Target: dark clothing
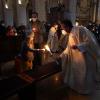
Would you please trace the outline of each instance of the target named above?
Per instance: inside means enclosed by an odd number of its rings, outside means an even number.
[[[0,36],[6,36],[6,27],[1,25],[0,26]]]
[[[35,28],[37,31],[34,33],[39,33],[35,35],[41,35],[39,37],[43,38],[42,39],[42,42],[45,41],[45,36],[46,34],[44,25],[41,21],[37,20],[36,22],[31,22],[31,28],[33,32],[33,28]],[[38,39],[35,40],[38,41]],[[41,41],[40,40],[40,42],[41,42]],[[37,36],[36,36],[36,37],[37,37]]]
[[[33,64],[34,66],[39,65],[41,65],[42,61],[42,56],[41,52],[37,51],[35,51],[34,54],[34,59]],[[34,46],[35,49],[40,49],[40,45],[37,43],[35,43]]]
[[[21,54],[22,60],[26,60],[25,61],[29,60],[33,60],[33,50],[27,46],[25,42],[23,42],[21,50]],[[30,52],[30,55],[27,54]]]

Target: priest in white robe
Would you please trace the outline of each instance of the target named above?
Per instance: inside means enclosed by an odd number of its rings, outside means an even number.
[[[62,68],[64,79],[64,83],[66,84],[72,89],[81,94],[88,94],[92,93],[95,88],[95,79],[97,64],[97,60],[100,55],[100,49],[97,42],[96,41],[95,37],[93,35],[89,30],[82,26],[73,26],[70,20],[64,20],[61,25],[62,29],[69,33],[69,37],[67,47],[64,51],[60,56],[62,60]]]

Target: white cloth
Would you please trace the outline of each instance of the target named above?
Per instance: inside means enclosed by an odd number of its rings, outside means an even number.
[[[94,86],[95,81],[96,69],[97,65],[96,67],[97,56],[99,56],[99,52],[97,51],[100,51],[99,47],[94,37],[90,35],[92,34],[92,33],[84,27],[82,26],[76,26],[78,27],[73,27],[73,28],[70,34],[69,35],[68,43],[67,47],[64,52],[60,55],[62,59],[62,68],[64,76],[64,82],[67,84],[73,89],[82,94],[87,94],[92,92],[94,88],[95,84]],[[70,48],[74,45],[75,45],[79,48],[75,49]]]
[[[58,48],[58,40],[56,32],[56,29],[53,27],[52,26],[49,32],[47,44],[48,44],[51,50],[51,51],[56,52]]]
[[[58,39],[59,45],[59,50],[62,49],[66,49],[68,40],[68,34],[61,34],[61,36],[59,40]]]
[[[61,47],[62,49],[66,48],[67,44],[67,40],[68,38],[67,34],[61,34],[61,36],[59,40],[56,32],[56,29],[53,27],[52,26],[49,32],[47,44],[48,44],[52,52],[55,52],[60,50]]]

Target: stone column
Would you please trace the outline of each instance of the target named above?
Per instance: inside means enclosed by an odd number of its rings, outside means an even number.
[[[17,15],[16,13],[17,17],[16,18],[17,22],[17,26],[23,25],[27,26],[27,16],[26,12],[27,0],[22,0],[22,4],[18,4],[18,0],[16,0],[16,11]]]
[[[4,18],[5,24],[6,26],[10,25],[13,26],[13,15],[12,2],[14,0],[9,0],[7,1],[8,7],[9,8],[5,8],[5,2],[6,4],[5,0],[3,3],[4,7],[3,11],[4,9]]]
[[[2,0],[0,0],[0,21],[3,20],[4,14],[3,8],[3,4]]]
[[[23,25],[27,25],[26,20],[26,7],[25,7],[21,5],[17,5],[17,22],[18,20],[17,24],[18,26]]]
[[[13,26],[13,13],[12,9],[6,9],[4,10],[5,18],[4,16],[5,21],[5,25],[8,26],[9,25]]]
[[[31,0],[32,6],[32,11],[35,11],[35,0]],[[40,1],[41,1],[42,0],[40,0]]]
[[[69,19],[70,19],[70,12],[69,12],[70,0],[64,0],[65,9],[64,16],[65,20],[66,18]]]
[[[70,17],[73,23],[74,24],[75,24],[76,16],[76,5],[77,7],[76,3],[77,5],[77,0],[70,0],[70,8],[69,6]]]
[[[76,6],[77,0],[69,0],[65,1],[67,0],[64,1],[65,3],[64,2],[65,6],[65,10],[66,8],[65,14],[65,18],[67,18],[71,20],[73,24],[75,24],[76,16]]]
[[[35,0],[35,8],[37,13],[38,11],[38,16],[40,21],[46,21],[46,13],[45,4],[45,0]]]
[[[98,14],[97,19],[97,23],[100,24],[100,0],[98,0],[98,4],[99,2],[98,7]]]

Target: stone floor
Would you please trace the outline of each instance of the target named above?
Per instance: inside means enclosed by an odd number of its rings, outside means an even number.
[[[45,79],[38,83],[37,84],[36,98],[38,98],[35,100],[100,100],[100,82],[97,82],[96,87],[97,87],[93,94],[89,95],[83,95],[79,94],[76,92],[72,90],[65,85],[63,83],[61,73],[57,73],[59,74],[56,74],[52,76],[47,79]],[[17,93],[16,95],[15,95],[8,99],[6,100],[19,100]]]
[[[64,84],[63,85],[63,81],[61,73],[57,73],[59,74],[56,74],[48,78],[43,80],[38,83],[37,84],[36,98],[38,98],[35,100],[100,100],[100,81],[96,81],[96,89],[92,95],[81,95],[74,91],[70,89]],[[12,61],[10,61],[4,64],[5,63],[1,63],[0,65],[4,67],[1,68],[2,72],[3,77],[4,76],[11,75],[8,73],[11,73],[13,68],[14,63],[13,59]],[[8,100],[19,100],[18,96],[16,93],[15,95],[7,99]],[[98,74],[98,80],[99,78],[100,74],[99,76]]]
[[[64,84],[63,85],[63,80],[60,72],[59,74],[57,74],[45,80],[44,80],[38,84],[37,93],[37,100],[100,100],[100,82],[96,82],[96,89],[93,94],[89,95],[81,95],[69,88]]]

